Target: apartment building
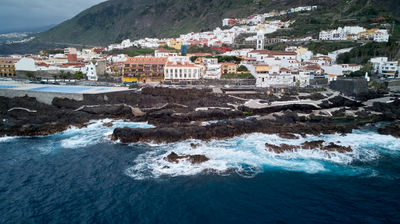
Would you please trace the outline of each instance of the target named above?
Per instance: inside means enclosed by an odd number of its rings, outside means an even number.
[[[387,57],[377,57],[375,58],[371,58],[370,62],[372,63],[373,67],[373,68],[372,72],[379,75],[380,76],[388,78],[392,78],[396,77],[397,74],[397,77],[400,69],[399,62],[397,61],[389,61]]]
[[[237,73],[237,65],[235,63],[231,63],[225,62],[227,63],[221,63],[221,66],[222,74],[232,74]]]
[[[164,68],[167,61],[167,57],[138,56],[136,57],[128,57],[124,67],[122,82],[133,82],[135,83],[140,82],[144,83],[149,82],[159,82],[164,80]]]
[[[16,72],[15,65],[20,59],[14,58],[0,58],[0,77],[14,77],[16,76]]]

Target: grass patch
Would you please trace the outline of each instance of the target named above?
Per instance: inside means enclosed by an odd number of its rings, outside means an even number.
[[[242,73],[244,74],[238,73],[235,73],[231,74],[223,74],[221,77],[221,79],[254,79],[254,76],[249,73]]]

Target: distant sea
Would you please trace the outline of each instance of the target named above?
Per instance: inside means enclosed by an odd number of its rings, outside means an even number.
[[[130,123],[114,120],[114,127],[106,127],[102,124],[111,120],[95,121],[84,129],[73,128],[51,136],[30,138],[0,137],[0,223],[395,223],[400,221],[400,139],[377,134],[375,126],[368,126],[345,136],[333,135],[309,136],[295,140],[282,139],[277,136],[256,133],[225,140],[207,142],[192,140],[169,144],[124,144],[112,142],[109,137],[115,127],[130,127],[153,128],[145,123]],[[320,140],[353,147],[353,152],[344,154],[340,153],[306,150],[278,155],[265,150],[265,143],[276,144],[285,143],[298,145],[305,141]],[[173,165],[163,158],[173,151],[179,154],[205,154],[210,160],[197,166],[185,161]],[[189,143],[200,143],[200,147],[192,149]]]

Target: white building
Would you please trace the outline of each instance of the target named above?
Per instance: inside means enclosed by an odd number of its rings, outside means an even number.
[[[203,78],[208,79],[220,79],[221,77],[222,72],[222,68],[221,64],[218,64],[218,59],[216,58],[203,58],[203,63],[205,67],[205,72],[204,70]]]
[[[91,61],[88,65],[87,63],[83,69],[82,73],[84,73],[87,77],[89,81],[97,81],[98,79],[97,73],[96,71],[96,67]]]
[[[375,58],[371,58],[370,62],[371,62],[373,66],[373,70],[372,72],[381,76],[389,78],[393,78],[399,73],[399,69],[400,70],[398,61],[388,61],[388,58],[386,57],[377,57]]]
[[[335,30],[321,31],[319,35],[319,39],[322,40],[340,41],[351,40],[365,39],[367,34],[367,38],[372,40],[376,42],[388,42],[390,36],[387,30],[381,29],[376,29],[368,30],[368,32],[365,28],[358,26],[345,26],[344,28],[340,27]]]
[[[256,49],[258,50],[262,50],[264,49],[265,39],[264,32],[258,32],[257,35],[257,45]]]
[[[178,56],[178,53],[177,52],[173,50],[169,50],[162,48],[155,50],[155,57],[174,57]]]
[[[21,58],[15,65],[15,70],[18,71],[28,71],[33,72],[37,71],[37,69],[35,65],[35,60],[31,58]]]
[[[297,86],[302,87],[309,85],[310,76],[308,72],[303,71],[286,69],[279,66],[266,66],[260,65],[264,67],[263,69],[257,69],[257,65],[256,68],[257,73],[256,76],[256,87],[262,87],[266,88],[271,87],[288,87],[292,86],[293,87]]]
[[[164,68],[164,72],[165,80],[171,80],[175,81],[184,80],[196,80],[200,79],[202,75],[201,72],[201,66],[196,65],[190,61],[189,57],[183,56],[180,56],[176,57],[169,57],[167,62]]]
[[[376,42],[388,42],[389,40],[389,34],[387,30],[383,30],[382,29],[375,31],[375,32],[373,36],[373,40]]]

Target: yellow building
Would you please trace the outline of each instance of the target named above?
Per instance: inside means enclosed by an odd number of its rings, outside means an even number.
[[[182,41],[175,40],[177,39],[172,39],[170,43],[169,42],[169,47],[179,50],[181,50],[181,45],[182,47],[183,43]]]
[[[256,72],[257,73],[267,73],[271,70],[271,66],[265,65],[257,65],[255,66]]]
[[[298,48],[297,46],[296,53],[301,55],[305,55],[308,50],[308,48],[305,48],[301,46],[299,46]]]
[[[373,28],[373,29],[366,30],[365,32],[360,32],[358,35],[358,39],[361,40],[373,40],[374,35],[377,30],[378,30],[377,28]]]
[[[233,74],[237,73],[237,65],[234,63],[221,63],[221,68],[222,74]]]
[[[125,63],[124,67],[123,72],[122,82],[131,82],[129,83],[137,82],[135,83],[142,82],[144,83],[149,82],[160,82],[164,80],[164,67],[167,61],[167,57],[158,57],[140,56],[135,57],[128,57],[128,59]]]
[[[10,58],[0,58],[0,77],[15,77],[16,75],[15,65],[19,60],[20,59]]]

